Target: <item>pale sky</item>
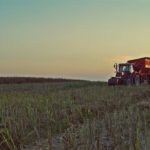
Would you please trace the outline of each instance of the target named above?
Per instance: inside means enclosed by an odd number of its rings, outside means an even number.
[[[95,80],[106,80],[114,74],[113,64],[117,62],[124,62],[129,59],[145,56],[150,56],[150,0],[0,0],[0,75],[17,76],[41,76],[71,78],[77,78]]]

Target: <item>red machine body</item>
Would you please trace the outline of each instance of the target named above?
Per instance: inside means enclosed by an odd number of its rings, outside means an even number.
[[[149,57],[145,57],[143,58],[131,60],[128,61],[128,63],[132,64],[134,68],[134,70],[140,73],[140,75],[146,75],[150,74],[150,58]]]
[[[115,65],[116,72],[116,76],[109,79],[108,81],[108,85],[139,85],[145,81],[149,81],[147,82],[150,83],[150,57],[144,57],[142,58],[130,60],[127,61],[127,63],[123,63],[121,64]]]

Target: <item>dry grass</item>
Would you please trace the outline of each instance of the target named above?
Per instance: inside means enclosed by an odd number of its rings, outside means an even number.
[[[104,149],[114,149],[118,150],[135,149],[140,150],[146,148],[147,143],[150,119],[150,110],[149,103],[150,91],[149,86],[133,87],[109,87],[103,83],[91,82],[83,82],[52,83],[34,84],[6,85],[0,85],[0,107],[1,131],[0,141],[4,144],[0,145],[6,147],[9,149],[22,149],[26,145],[33,143],[42,139],[47,139],[49,149],[53,148],[52,138],[59,134],[63,134],[62,146],[64,150],[73,150],[77,149],[81,150]]]

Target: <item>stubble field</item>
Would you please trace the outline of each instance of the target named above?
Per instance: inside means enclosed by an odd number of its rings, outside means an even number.
[[[106,83],[83,81],[65,81],[63,82],[41,83],[6,84],[1,84],[0,87],[0,149],[5,150],[52,150],[127,150],[148,150],[150,147],[149,143],[150,141],[150,85],[144,85],[137,87],[127,87],[123,86],[117,87],[108,87]]]

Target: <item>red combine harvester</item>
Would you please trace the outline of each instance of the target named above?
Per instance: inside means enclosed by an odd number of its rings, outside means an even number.
[[[150,85],[150,57],[143,57],[145,58],[141,58],[127,61],[127,63],[115,64],[114,67],[116,70],[116,75],[115,77],[111,77],[108,81],[108,85],[139,85],[144,82],[147,81]]]

